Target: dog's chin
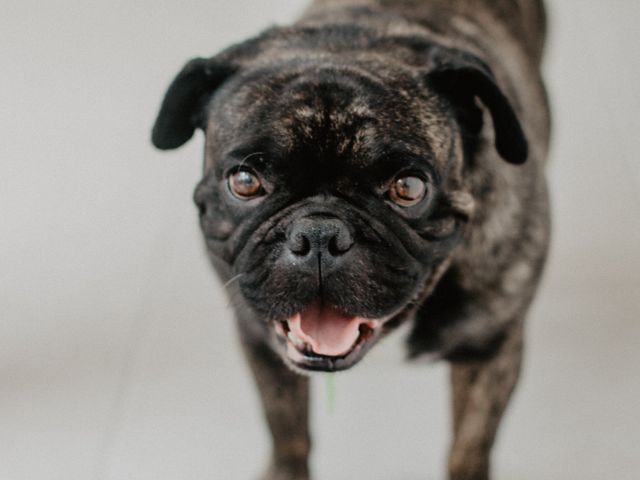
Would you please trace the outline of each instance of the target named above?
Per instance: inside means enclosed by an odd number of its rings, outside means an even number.
[[[318,371],[330,372],[344,370],[356,364],[382,335],[385,323],[390,319],[391,315],[379,318],[366,318],[350,314],[332,307],[315,303],[288,318],[271,322],[284,358],[293,369],[307,372]]]

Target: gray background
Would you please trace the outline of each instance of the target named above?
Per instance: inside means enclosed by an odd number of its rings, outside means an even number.
[[[150,126],[167,83],[189,57],[210,54],[269,25],[291,21],[304,4],[293,1],[35,1],[3,2],[0,18],[0,428],[0,480],[255,479],[269,452],[254,390],[239,351],[227,301],[205,260],[190,194],[200,174],[201,135],[180,151],[167,154],[154,151],[148,141]],[[640,3],[630,0],[551,0],[552,33],[545,67],[555,114],[555,132],[550,173],[555,209],[553,250],[542,291],[530,315],[527,359],[523,380],[505,422],[496,453],[496,479],[637,479],[640,465],[639,404],[640,224],[640,94],[639,36]],[[356,369],[336,377],[335,410],[330,412],[325,378],[313,380],[314,466],[318,479],[442,479],[449,424],[446,366],[403,363],[400,334],[384,342]]]

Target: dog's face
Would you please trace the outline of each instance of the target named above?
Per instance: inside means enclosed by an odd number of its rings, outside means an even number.
[[[186,66],[169,90],[154,132],[154,143],[168,149],[190,138],[196,116],[206,134],[204,177],[194,192],[208,249],[231,268],[246,302],[267,329],[271,343],[291,366],[304,370],[339,370],[353,366],[389,327],[398,323],[432,287],[462,232],[474,204],[462,179],[469,128],[478,131],[481,114],[473,99],[481,96],[486,84],[463,93],[449,92],[451,79],[393,67],[375,59],[345,61],[320,55],[302,60],[287,55],[228,70],[222,62],[198,60]],[[496,142],[500,151],[500,107],[489,106],[496,128]],[[461,83],[482,82],[486,75],[473,73],[470,78],[456,77]]]

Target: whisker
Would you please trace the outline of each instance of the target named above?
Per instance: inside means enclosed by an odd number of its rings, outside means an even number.
[[[223,286],[225,288],[227,287],[235,281],[236,281],[246,274],[245,273],[241,273],[234,276],[226,282]]]
[[[264,152],[254,152],[244,157],[240,162],[238,166],[238,168],[242,167],[245,162],[246,161],[250,158],[257,155],[264,155]]]

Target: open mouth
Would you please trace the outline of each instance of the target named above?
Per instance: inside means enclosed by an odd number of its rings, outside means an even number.
[[[315,304],[285,320],[275,321],[275,329],[277,334],[286,345],[286,355],[295,366],[309,370],[333,371],[348,368],[364,353],[365,348],[376,336],[383,321],[349,315],[332,307]]]

